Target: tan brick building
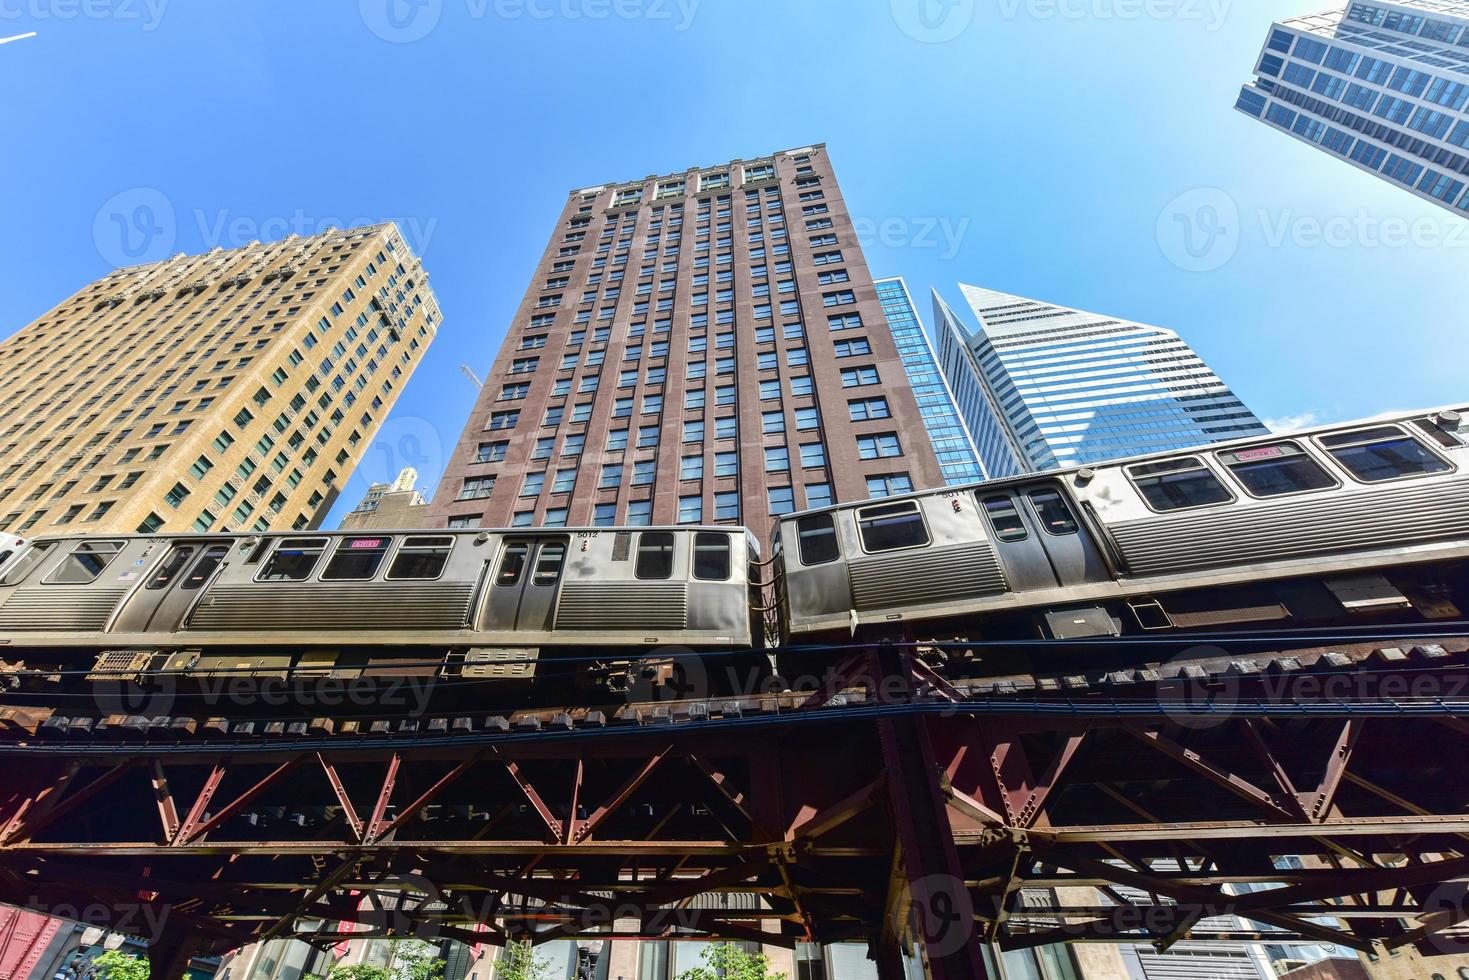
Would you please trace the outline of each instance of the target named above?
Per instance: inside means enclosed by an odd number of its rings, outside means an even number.
[[[422,266],[392,223],[170,259],[117,271],[88,285],[0,345],[0,529],[15,534],[314,528],[318,526],[437,332],[440,314]]]
[[[404,468],[392,483],[375,483],[370,485],[362,500],[341,519],[339,530],[381,530],[412,529],[424,527],[427,519],[427,501],[416,488],[417,471],[411,468]]]
[[[824,145],[813,145],[762,157],[572,191],[429,509],[433,526],[744,524],[766,541],[774,514],[942,485],[943,477]]]

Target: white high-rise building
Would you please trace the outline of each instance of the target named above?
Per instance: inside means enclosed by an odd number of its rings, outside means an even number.
[[[1267,433],[1266,427],[1174,331],[961,283],[961,289],[978,322],[978,330],[969,337],[968,346],[986,402],[1006,428],[1010,438],[999,444],[1019,452],[1024,469],[1036,471],[1189,447]],[[986,449],[974,421],[967,418],[983,457]],[[959,393],[971,386],[951,379],[951,386]],[[944,357],[946,370],[957,359]]]
[[[1303,141],[1313,144],[1364,170],[1394,182],[1421,197],[1462,214],[1469,210],[1469,55],[1469,0],[1371,0],[1351,3],[1347,9],[1290,19],[1273,25],[1255,65],[1256,79],[1243,87],[1235,108]]]

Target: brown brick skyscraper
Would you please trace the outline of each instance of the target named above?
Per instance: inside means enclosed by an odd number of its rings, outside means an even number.
[[[437,526],[484,526],[743,523],[766,541],[774,514],[941,484],[940,472],[824,147],[816,145],[725,165],[573,191],[436,493],[429,522]]]

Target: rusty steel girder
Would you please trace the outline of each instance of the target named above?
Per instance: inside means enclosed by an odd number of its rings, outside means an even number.
[[[1437,641],[1384,651],[1309,649],[1173,674],[1166,670],[983,683],[949,682],[915,659],[911,645],[879,643],[855,652],[819,691],[749,698],[740,710],[646,711],[640,724],[581,727],[572,711],[566,724],[464,732],[453,729],[212,739],[167,724],[130,740],[43,737],[15,713],[0,734],[0,900],[44,911],[101,906],[124,931],[147,933],[157,976],[177,976],[190,955],[286,935],[327,943],[346,933],[451,938],[471,943],[572,938],[725,938],[788,946],[798,942],[865,941],[886,977],[900,973],[902,950],[916,951],[939,980],[983,977],[982,944],[1011,949],[1058,942],[1146,942],[1164,950],[1185,938],[1325,942],[1362,950],[1417,944],[1427,952],[1455,950],[1469,860],[1469,641]]]

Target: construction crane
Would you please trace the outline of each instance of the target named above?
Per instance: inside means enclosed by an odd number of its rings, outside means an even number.
[[[474,371],[466,364],[461,364],[460,369],[463,375],[478,389],[482,389],[484,384]]]

